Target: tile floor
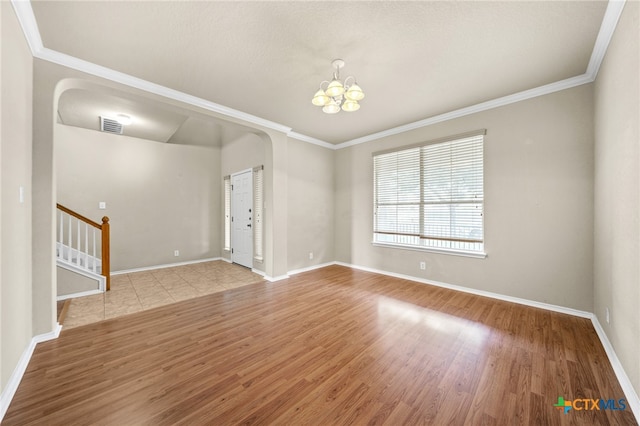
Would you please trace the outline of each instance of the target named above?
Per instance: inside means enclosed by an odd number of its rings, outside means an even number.
[[[111,290],[107,293],[72,299],[62,329],[67,329],[164,305],[187,299],[230,289],[262,281],[262,277],[241,266],[222,261],[212,261],[201,263],[111,276]]]

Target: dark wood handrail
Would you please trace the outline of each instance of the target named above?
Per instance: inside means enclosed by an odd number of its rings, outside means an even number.
[[[106,280],[106,290],[110,291],[110,228],[109,219],[106,215],[102,219],[102,224],[99,224],[72,210],[58,203],[56,205],[58,209],[96,228],[101,230],[102,256],[102,274]]]
[[[58,203],[57,204],[57,208],[74,217],[96,228],[101,229],[102,229],[102,225],[101,225],[70,209]]]

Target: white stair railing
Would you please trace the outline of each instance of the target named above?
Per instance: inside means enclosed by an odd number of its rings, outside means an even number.
[[[104,216],[101,225],[63,206],[58,203],[57,208],[57,234],[56,255],[58,260],[64,263],[72,265],[82,270],[105,276],[106,280],[106,289],[110,290],[109,245],[109,218]]]

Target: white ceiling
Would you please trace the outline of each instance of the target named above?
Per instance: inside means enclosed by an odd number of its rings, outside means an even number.
[[[607,6],[607,1],[512,1],[410,2],[388,1],[364,2],[198,2],[187,1],[119,2],[35,1],[31,3],[44,48],[48,49],[292,128],[292,132],[337,144],[480,103],[585,74]],[[337,57],[347,61],[341,76],[354,75],[366,94],[358,112],[327,115],[309,102],[321,81],[331,78],[331,61]]]
[[[100,116],[115,119],[119,113],[132,117],[133,121],[130,125],[123,126],[123,135],[160,142],[206,146],[221,146],[225,138],[234,139],[243,134],[250,133],[252,129],[233,123],[214,120],[207,116],[171,105],[142,98],[139,96],[108,88],[89,85],[87,88],[68,89],[61,94],[58,104],[58,122],[67,125],[100,131]]]

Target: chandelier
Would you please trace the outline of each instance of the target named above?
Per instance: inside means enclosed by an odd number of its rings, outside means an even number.
[[[335,70],[332,81],[324,81],[320,84],[320,88],[313,97],[312,101],[313,105],[321,106],[323,112],[330,114],[338,113],[341,109],[348,112],[357,111],[360,107],[358,102],[365,96],[361,88],[357,85],[354,76],[349,76],[342,82],[339,75],[340,70],[346,63],[340,59],[336,59],[331,63]],[[327,83],[326,89],[322,89],[325,83]]]

